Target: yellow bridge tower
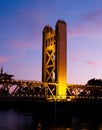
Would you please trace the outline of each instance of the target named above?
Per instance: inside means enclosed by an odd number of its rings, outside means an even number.
[[[67,26],[65,22],[66,21],[58,20],[55,27],[55,30],[53,30],[51,26],[48,25],[44,27],[43,32],[43,39],[42,56],[42,82],[52,83],[56,83],[57,84],[56,91],[56,96],[64,99],[66,98],[67,84]]]

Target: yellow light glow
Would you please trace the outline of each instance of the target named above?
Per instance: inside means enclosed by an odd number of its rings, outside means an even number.
[[[67,93],[66,95],[67,87],[67,83],[59,82],[61,83],[58,83],[56,90],[57,90],[56,93],[58,98],[65,99],[66,99],[66,97]]]

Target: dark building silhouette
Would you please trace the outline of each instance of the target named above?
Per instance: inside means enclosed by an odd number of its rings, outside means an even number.
[[[3,67],[1,67],[0,72],[0,80],[12,80],[12,76],[13,78],[14,76],[3,72]]]

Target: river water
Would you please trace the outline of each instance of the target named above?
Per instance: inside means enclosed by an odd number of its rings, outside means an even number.
[[[34,117],[34,114],[31,112],[23,112],[15,110],[10,109],[8,110],[0,110],[0,130],[102,130],[102,120],[100,116],[99,118],[92,115],[83,115],[77,116],[79,115],[73,115],[72,117],[68,117],[64,118],[64,117],[60,119],[60,117],[55,116],[55,118],[53,119],[46,119],[46,117],[41,117],[43,118],[38,117]]]

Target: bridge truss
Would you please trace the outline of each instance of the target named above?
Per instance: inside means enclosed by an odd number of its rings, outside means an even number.
[[[97,86],[81,85],[69,85],[68,83],[66,90],[67,88],[67,98],[65,99],[62,96],[60,97],[56,95],[56,88],[57,88],[59,84],[57,83],[51,83],[35,81],[19,80],[0,80],[0,97],[30,97],[38,99],[36,100],[43,99],[47,101],[63,101],[63,99],[70,102],[70,100],[72,101],[76,99],[93,99],[97,98],[98,99],[102,99],[102,88],[101,86]]]

